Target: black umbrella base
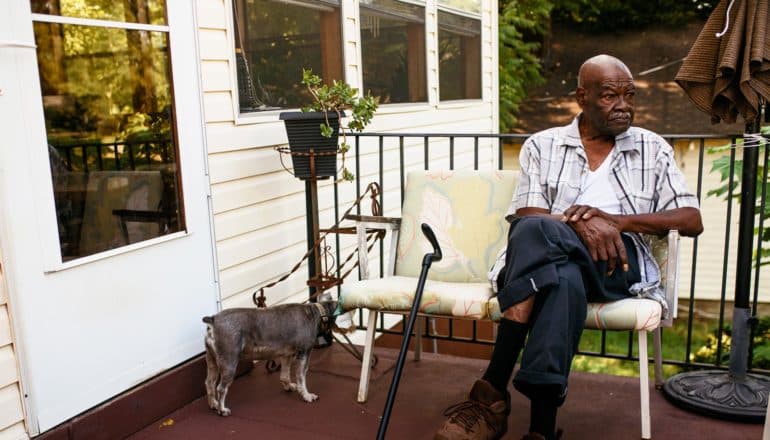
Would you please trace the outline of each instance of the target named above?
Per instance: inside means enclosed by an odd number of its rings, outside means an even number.
[[[674,375],[666,381],[663,388],[664,395],[671,402],[679,407],[712,417],[735,421],[754,423],[762,423],[765,417],[770,389],[770,378],[754,374],[747,374],[743,380],[737,380],[726,371],[695,371]]]

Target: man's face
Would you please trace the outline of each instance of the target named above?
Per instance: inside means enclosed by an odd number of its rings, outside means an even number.
[[[634,99],[635,89],[633,80],[627,72],[618,68],[603,68],[591,73],[585,82],[585,87],[577,89],[577,98],[589,127],[598,134],[608,136],[616,136],[629,128],[633,120],[634,114]]]

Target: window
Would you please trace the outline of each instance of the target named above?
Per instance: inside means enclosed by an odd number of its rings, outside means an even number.
[[[180,204],[178,155],[174,132],[172,92],[165,1],[149,0],[116,3],[108,0],[32,0],[33,21],[54,196],[62,260],[66,261],[182,230],[185,224]]]
[[[334,79],[341,80],[343,68],[339,0],[233,0],[233,14],[235,33],[235,52],[239,97],[240,113],[301,107],[311,99],[300,83],[303,69],[311,69],[328,83]]]
[[[391,0],[362,0],[360,4],[363,75],[363,87],[365,91],[371,91],[372,95],[379,96],[381,103],[427,102],[425,35],[425,8],[414,4]]]
[[[438,10],[438,19],[439,80],[440,100],[481,99],[481,22],[479,18],[471,18],[480,11],[480,2],[468,2],[464,4],[459,0],[440,0],[438,4],[463,9],[465,13]]]

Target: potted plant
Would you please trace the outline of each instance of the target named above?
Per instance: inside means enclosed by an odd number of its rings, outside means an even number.
[[[280,118],[285,124],[295,176],[303,180],[311,178],[311,150],[315,171],[315,178],[324,178],[335,175],[338,170],[336,163],[336,153],[342,153],[341,180],[353,181],[354,176],[345,166],[345,154],[349,149],[346,136],[348,130],[362,131],[371,120],[378,105],[379,98],[370,95],[357,97],[357,89],[351,87],[343,81],[334,80],[331,86],[323,83],[322,79],[310,70],[303,69],[303,78],[301,83],[305,86],[313,99],[312,103],[298,111],[281,113]],[[346,108],[351,114],[347,128],[339,123],[345,115]]]

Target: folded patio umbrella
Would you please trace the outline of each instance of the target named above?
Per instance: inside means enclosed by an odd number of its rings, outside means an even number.
[[[746,122],[753,121],[757,114],[760,98],[770,102],[770,27],[769,0],[734,0],[730,2],[723,0],[714,10],[704,26],[677,74],[675,79],[698,108],[710,115],[712,123],[725,122],[734,123],[739,113]],[[716,36],[726,28],[724,35]]]

